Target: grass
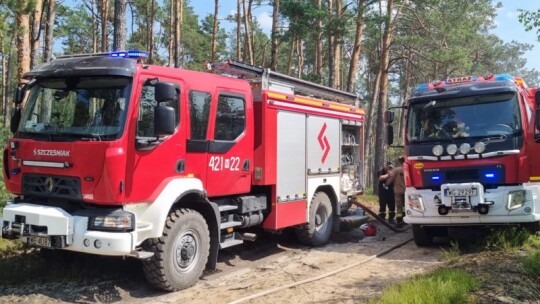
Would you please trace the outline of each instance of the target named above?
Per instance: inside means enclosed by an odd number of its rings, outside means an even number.
[[[441,248],[442,252],[441,254],[444,259],[450,262],[456,261],[460,256],[461,253],[460,250],[458,242],[454,241],[450,241],[450,248],[447,249]]]
[[[523,247],[530,240],[533,235],[529,230],[519,227],[513,226],[511,227],[507,227],[495,228],[487,237],[485,241],[485,247],[487,250],[502,251],[514,251],[519,249]],[[540,247],[540,240],[539,239],[538,243]]]
[[[540,251],[535,251],[530,253],[524,258],[523,263],[524,268],[527,273],[533,277],[539,277],[540,275]]]
[[[402,304],[413,303],[435,303],[439,304],[452,303],[465,303],[468,297],[468,292],[479,285],[479,281],[463,270],[451,268],[440,268],[432,273],[416,277],[406,282],[386,288],[380,298],[371,302],[379,304],[391,304],[398,303]]]

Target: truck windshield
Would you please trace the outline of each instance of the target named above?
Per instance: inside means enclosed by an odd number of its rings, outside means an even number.
[[[27,138],[38,138],[65,140],[107,140],[116,139],[122,134],[131,87],[131,79],[123,77],[73,77],[69,78],[40,79],[30,90],[29,97],[23,112],[21,122],[18,128],[18,135]]]
[[[411,142],[433,141],[472,137],[480,138],[485,137],[497,137],[503,139],[518,134],[521,130],[521,124],[518,100],[515,93],[504,93],[458,98],[433,100],[414,104],[409,109],[407,139]]]

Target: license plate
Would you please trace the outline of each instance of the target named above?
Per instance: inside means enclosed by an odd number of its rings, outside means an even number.
[[[457,189],[445,189],[445,191],[444,195],[447,196],[476,196],[477,194],[477,189],[475,188],[459,188]]]
[[[27,238],[27,244],[30,245],[34,246],[51,248],[52,246],[50,237],[31,236]]]

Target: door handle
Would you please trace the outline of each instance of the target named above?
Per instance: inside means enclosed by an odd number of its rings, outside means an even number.
[[[242,167],[242,171],[249,171],[250,167],[250,160],[245,160]]]
[[[176,169],[176,173],[183,173],[185,170],[185,160],[181,159],[177,161],[175,171]]]

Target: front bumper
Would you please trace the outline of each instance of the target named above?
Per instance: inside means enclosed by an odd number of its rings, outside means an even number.
[[[117,232],[95,231],[88,230],[88,225],[89,217],[72,215],[60,208],[56,207],[44,206],[26,203],[20,203],[16,204],[7,204],[3,210],[3,217],[0,223],[2,226],[2,237],[9,239],[19,239],[27,243],[37,237],[50,238],[51,241],[49,246],[53,248],[101,255],[116,256],[138,256],[138,252],[135,249],[135,241],[137,238],[137,231],[127,232]]]
[[[535,184],[524,184],[526,185],[506,186],[501,186],[495,189],[487,189],[481,191],[478,202],[471,198],[470,205],[471,209],[465,210],[451,208],[447,214],[441,214],[438,207],[445,204],[444,199],[441,205],[441,191],[434,191],[427,189],[423,189],[407,188],[405,198],[405,216],[404,221],[410,224],[456,226],[475,225],[498,225],[527,223],[540,221],[540,186]],[[527,193],[525,201],[520,207],[508,209],[508,194],[515,191],[523,191]],[[479,203],[489,203],[487,214],[481,214],[478,210]],[[418,203],[414,201],[410,201],[410,197],[417,197],[420,196],[422,201],[421,208],[418,208]]]

